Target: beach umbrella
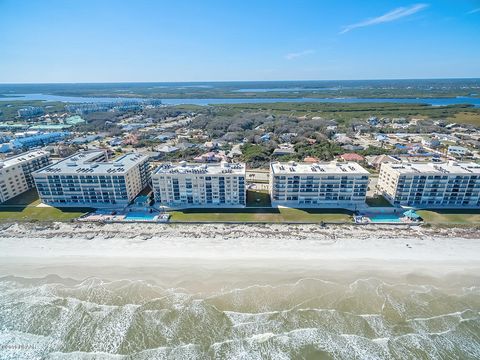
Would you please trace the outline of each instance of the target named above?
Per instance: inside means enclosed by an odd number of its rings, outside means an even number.
[[[403,215],[411,219],[418,219],[421,217],[413,210],[409,210],[405,212],[404,211]]]

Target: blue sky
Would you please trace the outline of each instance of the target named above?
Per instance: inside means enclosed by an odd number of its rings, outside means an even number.
[[[291,80],[480,77],[480,1],[455,0],[421,1],[261,0],[198,1],[108,0],[0,0],[0,82],[78,82]]]

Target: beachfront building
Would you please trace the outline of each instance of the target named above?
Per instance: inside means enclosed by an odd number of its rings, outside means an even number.
[[[4,202],[34,187],[34,183],[32,175],[33,171],[40,169],[50,164],[50,153],[45,151],[31,151],[0,161],[0,203]]]
[[[289,163],[272,162],[270,166],[270,191],[272,206],[328,208],[345,208],[354,209],[365,204],[366,195],[370,173],[357,163],[353,162],[303,163],[287,162]]]
[[[406,206],[421,208],[480,208],[480,164],[449,162],[447,163],[404,163],[400,164],[386,163],[381,166],[377,188],[393,205]]]
[[[245,175],[246,169],[245,164],[241,163],[229,163],[189,164],[184,162],[175,165],[170,163],[159,166],[154,172],[152,176],[152,185],[156,206],[181,207],[244,207],[246,203]]]
[[[117,208],[127,206],[149,183],[151,174],[147,155],[135,153],[129,153],[117,158],[112,161],[108,161],[106,152],[102,150],[93,150],[77,153],[56,163],[37,171],[33,174],[39,195],[43,202],[52,206],[106,208]]]

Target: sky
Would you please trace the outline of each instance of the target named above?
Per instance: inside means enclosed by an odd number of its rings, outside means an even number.
[[[403,1],[281,0],[178,0],[172,1],[134,0],[0,0],[0,83],[107,82],[220,81],[383,79],[424,78],[451,78],[480,77],[480,1],[458,0]]]

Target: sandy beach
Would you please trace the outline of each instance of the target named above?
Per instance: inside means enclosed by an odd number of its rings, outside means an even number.
[[[178,266],[182,264],[205,264],[210,267],[224,268],[235,263],[240,267],[251,268],[257,266],[264,268],[278,263],[303,268],[315,267],[321,269],[337,270],[354,268],[377,269],[381,268],[446,272],[480,267],[480,233],[474,229],[458,228],[434,228],[387,226],[332,226],[324,227],[312,225],[239,225],[217,224],[208,225],[114,224],[56,223],[52,224],[4,224],[0,230],[0,274],[9,275],[12,270],[29,276],[29,266],[44,264],[39,274],[38,266],[34,266],[36,275],[48,275],[49,267],[67,265],[71,267],[77,265],[84,270],[66,274],[75,277],[94,276],[98,266],[136,267],[159,266],[173,262]],[[133,277],[130,271],[120,272],[115,275]]]

